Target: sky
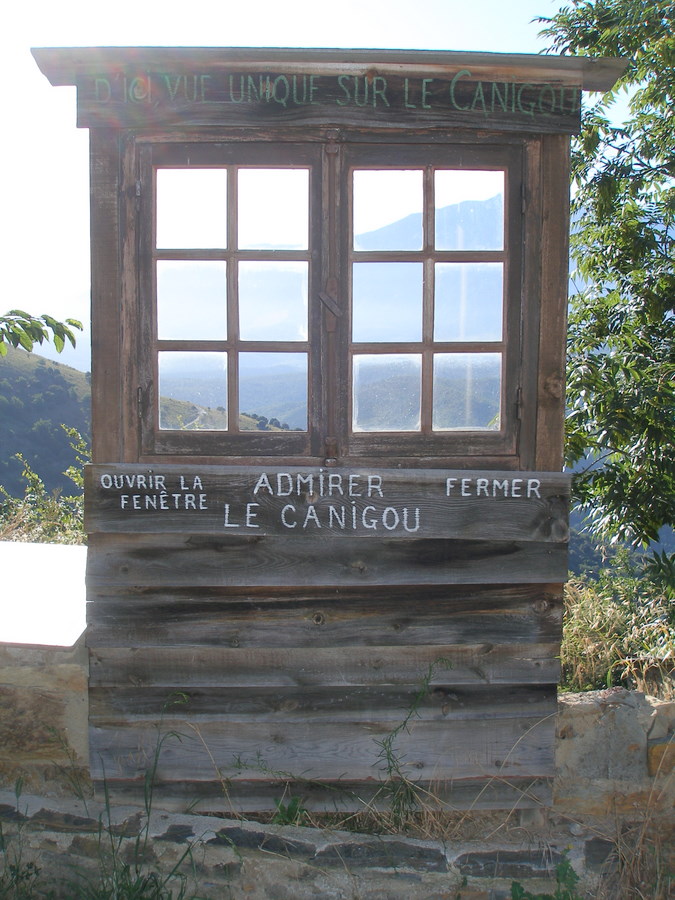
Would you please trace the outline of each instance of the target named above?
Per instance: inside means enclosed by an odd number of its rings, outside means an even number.
[[[482,0],[477,4],[459,0],[391,0],[375,3],[364,0],[344,0],[330,4],[320,0],[295,0],[287,4],[272,0],[243,3],[226,0],[120,0],[110,5],[92,0],[37,0],[22,4],[4,19],[1,60],[5,128],[0,153],[5,179],[2,191],[3,249],[2,270],[2,312],[15,308],[59,318],[74,317],[89,325],[89,241],[88,132],[75,126],[75,87],[52,87],[32,59],[30,47],[87,46],[233,46],[370,48],[540,53],[547,43],[538,36],[537,16],[551,16],[562,3],[557,0]],[[39,352],[81,369],[88,370],[88,331],[78,340],[78,349],[58,355],[44,344]]]

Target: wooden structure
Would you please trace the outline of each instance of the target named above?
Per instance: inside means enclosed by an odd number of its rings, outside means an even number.
[[[396,771],[459,808],[545,804],[551,784],[562,595],[566,569],[568,478],[561,473],[567,271],[569,134],[578,129],[581,90],[608,90],[622,68],[615,60],[385,51],[88,48],[34,50],[35,59],[53,83],[78,85],[78,124],[91,130],[93,463],[87,471],[88,591],[92,776],[130,789],[141,782],[155,746],[158,721],[184,736],[164,744],[157,774],[168,795],[245,809],[272,808],[288,781],[308,808],[354,807],[379,795],[388,777],[381,744],[415,710],[393,743]],[[262,416],[260,389],[264,381],[271,411]],[[166,705],[176,691],[187,702]]]

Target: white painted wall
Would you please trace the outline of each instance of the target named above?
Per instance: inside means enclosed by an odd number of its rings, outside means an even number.
[[[85,582],[86,546],[9,542],[0,541],[0,642],[62,646],[72,646],[85,629]]]

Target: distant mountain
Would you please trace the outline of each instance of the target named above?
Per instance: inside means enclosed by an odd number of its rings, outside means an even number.
[[[479,250],[501,249],[503,240],[503,199],[500,195],[486,200],[466,201],[444,207],[438,210],[436,224],[436,245],[438,249],[466,249],[464,235],[471,235],[471,244],[470,249]],[[373,231],[358,235],[356,239],[357,250],[364,251],[399,249],[421,249],[422,221],[421,213],[408,215],[402,219]],[[419,235],[419,246],[415,247],[411,238],[415,235]]]

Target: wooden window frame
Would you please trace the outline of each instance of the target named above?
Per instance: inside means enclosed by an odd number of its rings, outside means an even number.
[[[271,341],[243,341],[239,338],[237,320],[237,264],[247,260],[307,260],[309,265],[309,298],[318,293],[321,234],[310,229],[307,251],[239,250],[235,242],[237,205],[229,200],[227,248],[216,250],[163,250],[155,247],[155,219],[156,173],[159,168],[227,168],[230,199],[237,168],[308,168],[310,172],[309,207],[310,221],[319,214],[321,193],[320,155],[313,145],[272,145],[261,142],[240,143],[194,141],[177,144],[149,143],[142,147],[139,154],[141,194],[139,241],[139,336],[137,353],[141,383],[146,386],[141,419],[142,453],[199,457],[311,456],[320,434],[319,407],[321,367],[317,359],[320,337],[320,318],[310,301],[308,312],[308,336],[306,341],[291,342]],[[226,340],[159,340],[157,336],[155,262],[166,259],[225,260],[228,266],[228,335]],[[176,350],[226,352],[228,356],[228,414],[235,427],[220,431],[182,431],[160,429],[159,422],[157,352]],[[308,430],[270,433],[238,431],[238,366],[233,357],[245,352],[299,352],[308,355]]]
[[[377,345],[372,341],[367,352],[419,352],[423,354],[422,424],[420,432],[355,432],[351,427],[353,397],[352,393],[351,362],[356,349],[364,353],[364,347],[351,342],[351,314],[348,318],[346,338],[341,355],[348,368],[342,377],[342,383],[349,386],[342,404],[342,443],[349,448],[347,455],[353,458],[393,457],[399,460],[423,457],[445,460],[449,457],[480,456],[514,456],[517,452],[518,430],[518,399],[520,388],[522,313],[521,291],[522,267],[522,154],[518,147],[484,147],[466,144],[433,146],[392,143],[383,147],[359,146],[347,148],[343,177],[343,189],[348,200],[342,236],[348,268],[345,274],[348,293],[351,298],[350,270],[352,262],[383,258],[383,252],[354,251],[351,226],[353,217],[352,171],[362,168],[423,168],[425,175],[425,195],[428,191],[431,169],[503,170],[505,175],[504,220],[504,245],[502,251],[439,251],[433,245],[433,205],[428,203],[426,210],[425,245],[420,251],[386,251],[392,261],[421,261],[425,267],[425,319],[429,327],[429,305],[433,300],[433,288],[428,286],[428,269],[440,261],[499,261],[504,263],[503,339],[497,343],[436,343],[427,331],[421,342]],[[434,431],[430,428],[432,397],[430,387],[431,354],[456,351],[477,352],[481,351],[503,353],[499,431],[475,430]]]
[[[271,130],[260,136],[249,131],[182,134],[181,140],[161,134],[133,136],[126,151],[127,167],[139,188],[128,185],[127,196],[138,192],[131,218],[136,222],[135,261],[127,271],[137,272],[134,302],[126,302],[135,331],[131,345],[131,380],[138,384],[138,460],[159,461],[174,457],[195,463],[322,465],[382,465],[420,467],[462,467],[477,457],[489,468],[521,469],[533,457],[536,416],[524,426],[529,448],[523,452],[523,397],[535,397],[539,348],[538,277],[525,253],[529,235],[541,228],[536,209],[525,211],[524,196],[542,191],[536,164],[536,142],[521,135],[486,134],[481,141],[471,132],[447,135],[428,143],[425,134],[407,139],[377,132],[354,135],[322,131],[297,134]],[[154,170],[158,167],[231,165],[313,167],[310,177],[309,316],[308,431],[300,432],[161,431],[157,424],[156,367],[149,364],[157,348],[153,308],[154,287],[151,276],[158,253],[153,246]],[[351,317],[350,313],[351,215],[350,167],[480,168],[505,170],[504,320],[501,425],[499,431],[461,430],[430,432],[351,432]],[[419,252],[427,261],[476,258],[474,253],[459,251],[428,252],[428,247]],[[218,259],[234,252],[230,242]],[[434,349],[441,353],[452,347],[440,343]],[[229,384],[230,399],[237,385]],[[197,350],[209,348],[194,341]],[[250,252],[235,252],[242,259]],[[306,349],[294,343],[289,349]]]

